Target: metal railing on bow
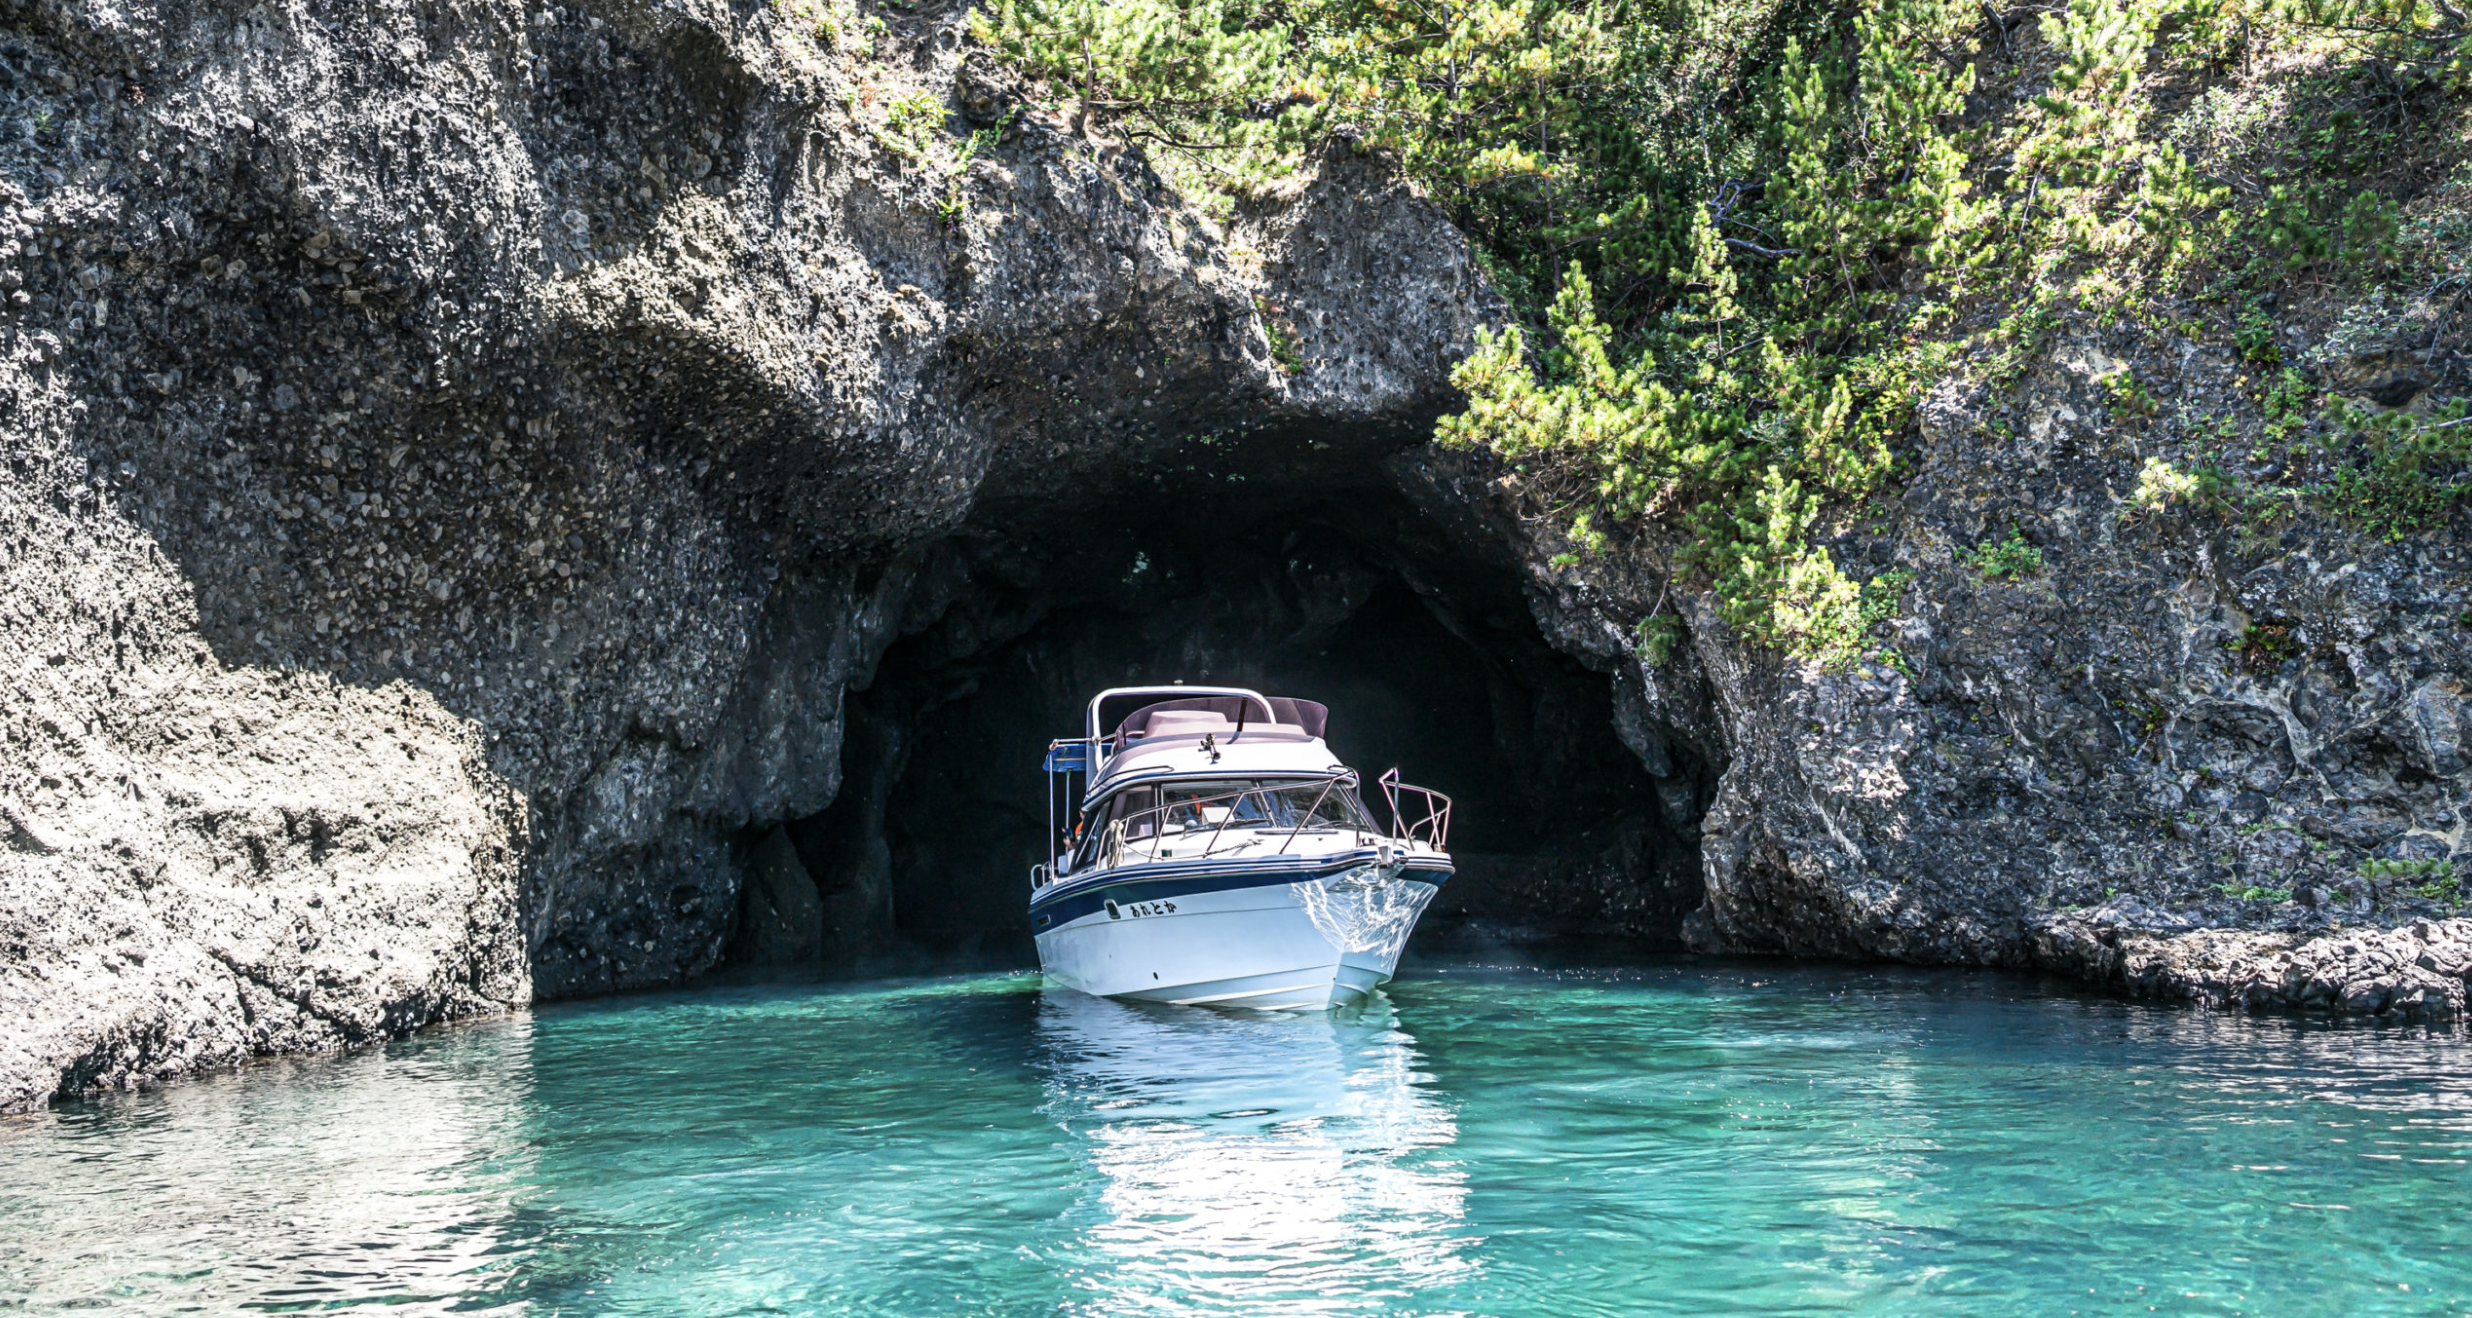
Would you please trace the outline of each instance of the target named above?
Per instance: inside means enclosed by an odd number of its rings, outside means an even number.
[[[1395,768],[1383,774],[1378,781],[1391,810],[1393,837],[1424,842],[1438,850],[1446,848],[1453,798],[1432,789],[1402,783]],[[1403,811],[1402,797],[1412,793],[1421,799],[1421,813],[1411,816]]]

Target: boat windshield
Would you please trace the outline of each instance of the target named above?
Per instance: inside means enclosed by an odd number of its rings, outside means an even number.
[[[1204,833],[1226,835],[1262,830],[1313,832],[1350,829],[1377,832],[1352,786],[1342,780],[1252,780],[1193,781],[1130,789],[1114,797],[1095,836],[1116,836],[1125,844]]]

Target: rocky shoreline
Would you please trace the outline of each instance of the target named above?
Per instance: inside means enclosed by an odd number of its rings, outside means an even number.
[[[2141,998],[2185,1002],[2220,1008],[2368,1017],[2406,1022],[2452,1023],[2462,1021],[2472,977],[2472,920],[2416,920],[2402,927],[2321,933],[2314,936],[2221,929],[2158,930],[2140,927],[2126,912],[2100,910],[2054,920],[2036,932],[2036,954],[2041,964]]]

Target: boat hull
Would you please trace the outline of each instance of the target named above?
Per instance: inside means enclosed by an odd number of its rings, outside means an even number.
[[[1248,874],[1239,869],[1167,881],[1131,873],[1083,888],[1072,902],[1050,903],[1059,918],[1035,935],[1043,967],[1050,979],[1093,995],[1189,1005],[1213,1005],[1271,1010],[1311,1010],[1353,1004],[1391,977],[1408,936],[1449,870],[1363,864],[1320,875],[1297,875],[1292,869]]]

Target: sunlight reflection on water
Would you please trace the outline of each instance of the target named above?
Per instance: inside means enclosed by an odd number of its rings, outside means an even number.
[[[374,1050],[344,1057],[289,1060],[110,1103],[62,1110],[50,1138],[0,1125],[0,1252],[0,1309],[70,1307],[163,1312],[176,1303],[211,1310],[328,1305],[378,1294],[442,1304],[471,1292],[473,1277],[499,1253],[530,1159],[518,1132],[528,1084],[530,1019],[519,1018],[439,1039],[445,1045],[409,1059]],[[100,1296],[87,1291],[101,1276],[111,1279]]]

